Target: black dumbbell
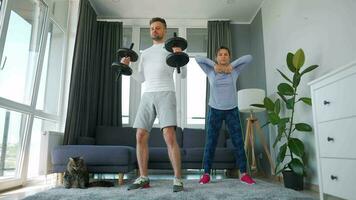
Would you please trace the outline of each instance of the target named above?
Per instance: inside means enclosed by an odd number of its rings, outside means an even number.
[[[169,39],[165,42],[165,47],[167,51],[172,52],[172,53],[167,56],[166,61],[167,65],[177,68],[177,72],[180,73],[180,67],[182,67],[188,63],[189,61],[189,57],[186,53],[182,52],[179,52],[173,53],[173,47],[179,47],[183,50],[182,51],[186,49],[187,47],[187,42],[184,38],[178,37],[177,37],[176,33],[174,33],[174,37]]]
[[[119,61],[114,61],[111,66],[112,66],[113,69],[118,73],[117,76],[116,80],[118,80],[121,74],[122,75],[126,75],[128,76],[132,74],[132,70],[128,65],[124,64]],[[119,60],[124,57],[130,57],[130,61],[132,62],[136,62],[138,58],[138,56],[136,52],[132,50],[134,43],[131,43],[131,45],[129,49],[127,48],[121,48],[116,52],[119,58]]]

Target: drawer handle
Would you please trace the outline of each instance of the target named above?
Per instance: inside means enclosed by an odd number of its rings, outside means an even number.
[[[330,176],[331,180],[337,180],[339,178],[336,176],[332,175]]]
[[[327,136],[327,141],[330,142],[330,141],[334,141],[334,138],[328,137]]]
[[[323,103],[325,105],[329,105],[330,103],[330,101],[324,100]]]

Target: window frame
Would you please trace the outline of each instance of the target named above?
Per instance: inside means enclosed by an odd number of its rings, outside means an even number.
[[[20,113],[26,115],[22,121],[20,127],[23,137],[21,141],[20,140],[21,146],[20,152],[18,155],[19,159],[18,164],[18,175],[14,177],[0,179],[0,190],[2,190],[24,184],[31,179],[27,179],[27,173],[29,161],[29,154],[31,138],[33,123],[35,118],[57,123],[58,123],[58,129],[63,129],[64,125],[63,116],[65,111],[64,109],[59,109],[57,114],[53,114],[47,113],[41,110],[37,110],[36,107],[41,77],[48,32],[50,24],[51,22],[64,32],[64,40],[65,42],[62,49],[63,55],[61,59],[62,66],[61,73],[60,88],[58,100],[58,106],[62,108],[65,103],[65,93],[66,91],[64,86],[67,74],[69,73],[66,69],[67,60],[68,36],[69,38],[68,28],[59,24],[52,13],[53,6],[51,1],[45,0],[38,0],[41,4],[45,6],[44,19],[41,25],[43,28],[41,31],[41,35],[39,47],[39,55],[36,62],[36,68],[34,85],[31,92],[31,103],[28,105],[0,97],[0,107],[6,110]],[[4,36],[3,32],[7,31],[9,19],[6,15],[13,9],[8,6],[10,0],[2,0],[2,7],[0,15],[0,34],[1,32],[0,44],[3,48],[6,36]],[[69,11],[65,19],[67,24],[70,14]],[[69,10],[70,2],[67,8]],[[1,50],[1,56],[2,54],[2,47]]]

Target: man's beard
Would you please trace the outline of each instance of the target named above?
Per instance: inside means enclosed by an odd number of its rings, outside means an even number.
[[[156,41],[160,41],[164,38],[162,36],[158,35],[154,36],[151,36],[152,40]]]

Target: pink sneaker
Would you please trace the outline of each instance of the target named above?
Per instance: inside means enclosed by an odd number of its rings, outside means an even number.
[[[210,175],[207,173],[205,173],[200,179],[199,183],[202,184],[206,184],[210,182]]]
[[[256,183],[247,173],[243,175],[240,179],[241,182],[249,185],[252,185]]]

